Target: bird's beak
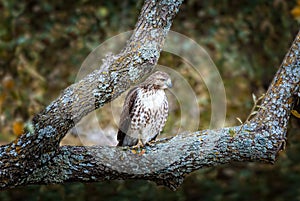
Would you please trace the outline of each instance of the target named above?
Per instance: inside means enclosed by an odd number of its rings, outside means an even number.
[[[172,88],[172,83],[171,79],[168,79],[165,83],[165,84],[168,88]]]

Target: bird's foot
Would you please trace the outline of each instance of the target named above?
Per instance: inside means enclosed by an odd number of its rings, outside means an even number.
[[[132,148],[137,149],[143,148],[145,146],[143,142],[142,143],[141,139],[138,139],[138,143],[136,145],[132,146]]]
[[[151,147],[156,145],[155,141],[156,142],[157,141],[153,140],[148,142],[145,144]]]
[[[139,139],[137,144],[133,146],[132,147],[133,151],[134,149],[134,153],[139,153],[137,154],[141,155],[145,153],[145,149],[143,149],[145,145],[144,144],[140,139]]]

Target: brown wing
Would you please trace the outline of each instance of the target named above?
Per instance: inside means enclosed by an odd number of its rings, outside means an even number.
[[[123,110],[121,114],[119,124],[119,128],[117,136],[118,143],[117,146],[122,146],[124,138],[125,138],[127,132],[130,127],[132,116],[132,109],[134,106],[135,101],[137,96],[137,88],[139,87],[135,87],[129,91],[125,99],[124,105],[123,106]]]

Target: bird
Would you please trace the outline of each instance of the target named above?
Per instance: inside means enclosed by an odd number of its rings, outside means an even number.
[[[164,90],[172,87],[172,82],[170,76],[165,72],[157,71],[152,74],[143,82],[139,84],[133,88],[129,91],[126,97],[123,105],[123,109],[120,118],[119,127],[117,135],[118,146],[130,146],[143,147],[156,139],[156,137],[160,134],[164,127],[168,116],[168,101]]]

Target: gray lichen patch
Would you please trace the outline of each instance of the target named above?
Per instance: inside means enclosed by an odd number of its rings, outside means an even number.
[[[155,26],[157,23],[156,18],[157,14],[157,10],[156,7],[152,7],[151,11],[150,9],[149,12],[146,14],[145,18],[147,23]]]
[[[143,47],[140,51],[140,55],[142,60],[149,62],[149,64],[153,64],[152,65],[156,64],[157,61],[159,57],[160,52],[159,51],[157,48],[157,44],[156,43],[153,43],[149,44],[147,46],[143,46]]]
[[[130,64],[128,73],[129,79],[130,80],[133,82],[136,82],[137,78],[138,79],[141,72],[135,67],[133,66],[135,65],[131,65]]]

